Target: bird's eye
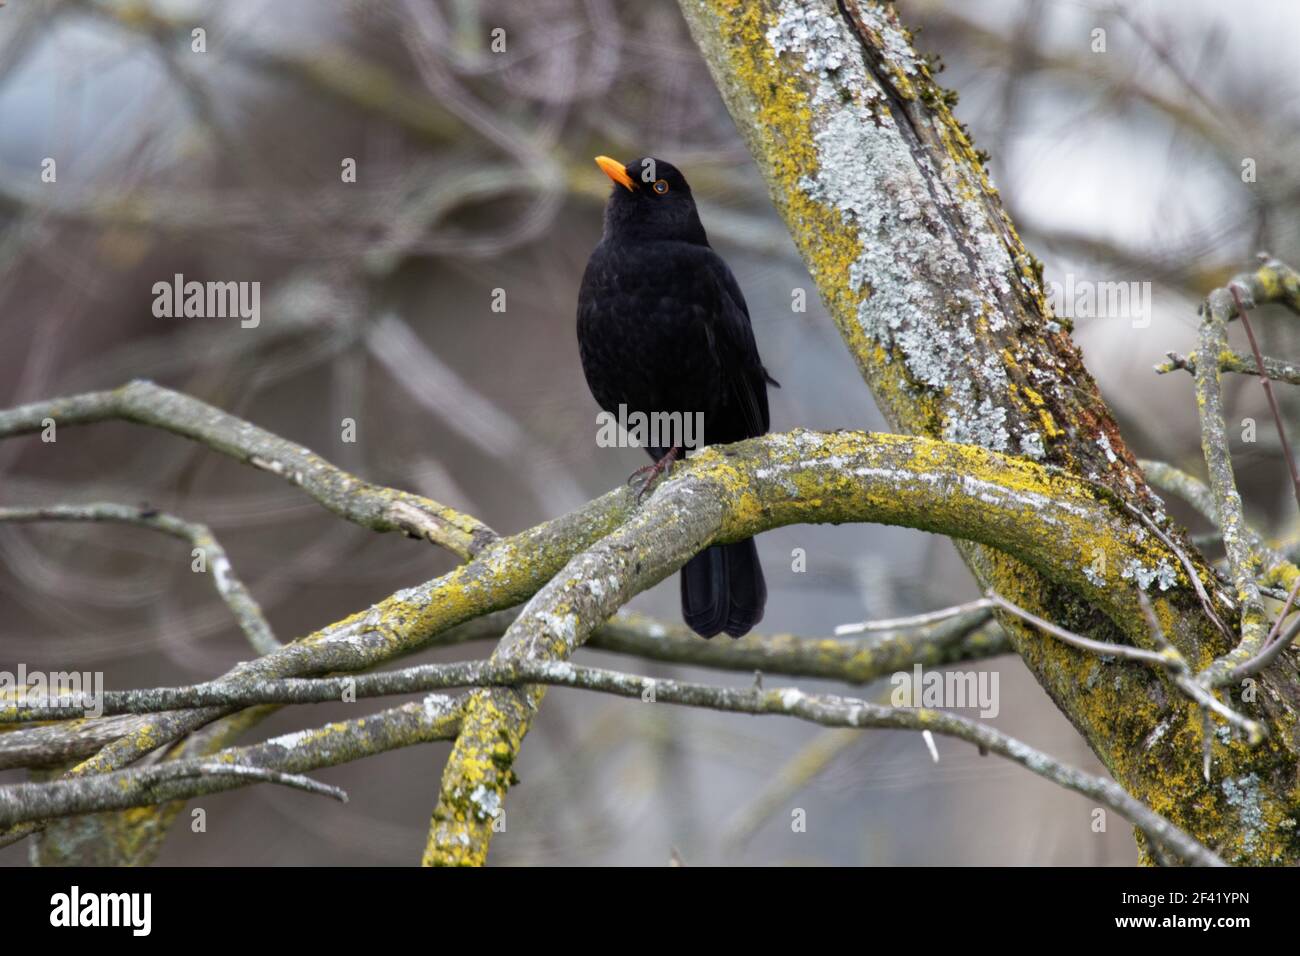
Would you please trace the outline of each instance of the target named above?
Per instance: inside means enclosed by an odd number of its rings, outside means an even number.
[[[656,193],[661,195],[666,194],[669,190],[669,186],[665,179],[659,179],[653,183],[653,188]]]

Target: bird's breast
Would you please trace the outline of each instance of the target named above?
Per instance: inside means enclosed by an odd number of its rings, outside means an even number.
[[[710,277],[691,265],[689,254],[674,248],[657,248],[655,243],[634,244],[626,247],[602,241],[588,264],[579,296],[578,337],[584,371],[594,397],[604,409],[615,412],[620,404],[642,411],[709,411],[718,399],[719,373],[711,339],[711,323],[717,307],[717,290]]]

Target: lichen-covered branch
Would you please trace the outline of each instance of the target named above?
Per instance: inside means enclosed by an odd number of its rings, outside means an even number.
[[[249,680],[363,670],[418,649],[440,631],[486,613],[514,605],[531,594],[560,569],[571,554],[612,530],[631,511],[633,493],[621,488],[565,516],[489,545],[476,559],[433,581],[395,593],[367,610],[330,625],[257,660],[239,664],[220,679],[238,684]],[[179,738],[234,709],[222,706],[168,712],[147,718],[127,736],[114,741],[70,772],[74,774],[103,772],[124,766],[149,751]]]
[[[783,635],[749,635],[743,644],[730,646],[704,642],[682,625],[662,623],[624,611],[599,628],[588,644],[595,648],[661,661],[725,669],[836,679],[852,684],[863,684],[917,664],[929,667],[996,656],[1012,652],[1004,632],[981,611],[914,632],[888,634],[862,640],[846,641]],[[0,841],[3,846],[35,832],[38,854],[47,864],[74,863],[85,865],[146,864],[154,859],[169,825],[184,803],[178,800],[151,807],[152,813],[102,814],[79,820],[62,819],[39,829],[34,825],[12,829]],[[143,728],[142,716],[98,719],[67,720],[18,733],[0,733],[0,767],[39,767],[82,755]],[[169,753],[170,760],[213,753],[276,708],[270,705],[247,708],[190,734]],[[518,614],[512,610],[489,613],[443,631],[426,642],[440,646],[499,637]],[[136,708],[140,691],[107,693],[100,703],[110,714],[121,701],[123,709]],[[252,681],[236,694],[262,694],[257,699],[282,700],[274,680]],[[54,719],[61,713],[53,709],[39,713],[6,707],[3,719]],[[374,675],[378,694],[388,674]],[[363,697],[369,685],[346,686]],[[342,685],[334,685],[330,692],[340,698]]]
[[[618,652],[646,659],[692,666],[836,680],[852,685],[865,684],[918,664],[928,668],[1014,653],[1004,632],[980,610],[916,630],[900,630],[851,640],[780,635],[749,635],[742,641],[726,644],[701,640],[683,625],[645,621],[640,615],[623,612],[601,626],[586,643],[591,648]]]
[[[632,510],[633,494],[621,488],[573,512],[506,539],[494,540],[477,558],[434,581],[398,592],[369,609],[307,636],[257,660],[240,664],[221,679],[235,681],[365,669],[417,649],[443,630],[486,613],[510,607],[529,596],[561,567],[572,553],[611,530]],[[184,737],[239,708],[211,707],[144,716],[75,721],[70,733],[60,724],[0,733],[8,766],[24,766],[31,762],[49,763],[51,751],[58,751],[60,758],[87,757],[66,773],[68,777],[92,776],[121,769],[151,751]],[[31,834],[39,825],[30,823],[0,834],[0,845]],[[107,735],[101,725],[117,723]]]
[[[964,740],[1021,764],[1033,772],[1074,791],[1093,797],[1134,823],[1154,839],[1173,848],[1191,862],[1207,865],[1223,865],[1216,855],[1130,797],[1115,783],[1080,772],[986,725],[960,716],[936,710],[886,707],[856,698],[807,694],[795,688],[731,688],[646,677],[558,662],[531,662],[502,671],[499,679],[514,681],[537,680],[550,684],[604,692],[626,697],[737,713],[793,716],[829,727],[880,728],[926,730]],[[492,680],[491,672],[485,670],[481,676]]]
[[[1220,655],[1204,671],[1201,679],[1211,688],[1228,682],[1239,666],[1257,656],[1272,633],[1257,579],[1257,566],[1262,557],[1253,547],[1232,465],[1223,406],[1219,363],[1200,362],[1194,373],[1197,406],[1200,422],[1202,452],[1206,462],[1217,525],[1222,535],[1230,574],[1241,610],[1241,636],[1238,645]],[[1236,276],[1227,287],[1213,291],[1202,306],[1199,350],[1202,355],[1220,355],[1228,350],[1227,323],[1239,310],[1234,288],[1246,290],[1256,302],[1283,301],[1295,306],[1300,300],[1300,276],[1276,260],[1269,260],[1256,271]]]
[[[405,683],[391,693],[423,684],[441,686],[469,684],[506,688],[532,683],[573,688],[735,713],[790,716],[832,727],[926,730],[960,739],[1007,758],[1060,785],[1098,800],[1189,861],[1204,865],[1223,865],[1217,856],[1107,780],[1083,773],[977,721],[936,710],[887,707],[852,698],[806,694],[794,688],[740,689],[653,678],[526,657],[507,660],[440,665],[410,670],[436,679]],[[209,759],[190,760],[123,771],[90,778],[0,788],[0,826],[102,809],[144,805],[164,795],[169,799],[229,789],[243,782],[276,782],[338,797],[339,793],[300,775],[302,771],[452,735],[462,712],[452,699],[431,695],[423,700],[361,719],[279,737],[256,746],[224,751]],[[335,691],[333,680],[280,682],[282,689],[297,689],[312,683]]]
[[[1252,746],[1261,742],[1264,735],[1263,726],[1225,706],[1212,693],[1195,680],[1192,669],[1180,652],[1166,638],[1145,594],[1138,590],[1139,602],[1149,623],[1151,633],[1160,649],[1156,651],[1096,641],[1073,632],[1040,618],[1000,596],[990,592],[990,599],[998,606],[1056,638],[1093,654],[1142,662],[1167,670],[1178,688],[1201,707],[1216,714],[1243,732]]]
[[[508,630],[494,661],[563,659],[634,593],[662,578],[710,541],[734,540],[790,523],[864,521],[900,524],[980,542],[1085,595],[1112,614],[1122,638],[1140,646],[1150,636],[1130,607],[1137,604],[1130,581],[1140,570],[1159,613],[1176,625],[1200,609],[1173,555],[1093,484],[1035,463],[978,448],[904,436],[795,431],[705,451],[681,466],[635,514],[632,492],[622,488],[573,514],[491,545],[473,561],[430,583],[400,592],[368,610],[235,669],[221,680],[236,686],[264,679],[364,670],[417,648],[447,628],[524,599],[545,584]],[[486,848],[479,807],[473,807],[473,793],[503,795],[509,779],[508,764],[541,693],[533,689],[477,691],[466,706],[465,723],[444,782],[436,847],[461,846],[460,832],[480,860]],[[73,770],[75,777],[112,770],[237,708],[224,704],[155,714]],[[1103,561],[1081,564],[1072,556],[1102,554]]]
[[[497,537],[493,531],[475,519],[420,495],[374,485],[345,472],[308,450],[196,399],[139,379],[114,390],[79,394],[0,411],[0,438],[43,431],[52,423],[56,430],[61,427],[111,420],[122,420],[155,427],[192,439],[212,449],[270,473],[298,487],[335,514],[375,531],[398,531],[443,546],[463,560],[469,560]]]
[[[1230,283],[1227,290],[1233,301],[1237,315],[1247,336],[1255,363],[1259,383],[1266,397],[1274,422],[1284,460],[1291,478],[1294,498],[1300,508],[1300,470],[1291,449],[1282,415],[1262,353],[1249,316],[1249,307],[1243,300],[1243,294],[1249,294],[1240,284]]]
[[[31,860],[40,866],[145,866],[155,862],[171,826],[184,808],[185,800],[179,799],[142,807],[69,817],[11,828],[0,844],[7,845],[27,834],[32,835]],[[269,705],[245,709],[204,727],[168,749],[162,759],[167,761],[210,756],[232,745],[245,732],[278,709]],[[32,780],[53,779],[61,774],[57,771],[33,770]]]
[[[669,636],[665,625],[653,624],[659,637],[648,637],[645,628],[628,621],[604,625],[590,642],[591,646],[674,663],[835,679],[852,684],[866,683],[918,664],[929,666],[981,659],[1009,652],[1009,646],[987,613],[978,611],[904,636],[895,632],[876,639],[849,641],[798,637],[791,635],[757,636],[741,645],[731,645],[739,654],[693,653],[696,647],[716,647],[679,635]],[[445,664],[431,664],[361,675],[312,678],[275,678],[228,683],[218,681],[181,687],[105,691],[101,695],[72,694],[23,705],[0,698],[0,723],[76,719],[93,706],[110,716],[203,707],[305,704],[423,692],[460,687],[517,685],[518,665],[477,660]]]
[[[859,685],[919,663],[928,667],[1013,653],[1007,638],[984,610],[977,610],[931,625],[914,627],[898,624],[887,632],[856,640],[831,639],[788,634],[748,634],[744,641],[724,643],[703,641],[683,624],[666,622],[626,609],[613,616],[590,636],[587,647],[658,661],[726,670],[758,671],[789,676],[825,678]],[[444,646],[501,637],[518,615],[517,609],[482,616],[439,634],[431,643]]]
[[[418,743],[449,739],[455,735],[460,719],[458,703],[449,698],[432,694],[424,699],[364,717],[280,736],[256,745],[220,751],[216,754],[43,783],[21,783],[0,787],[0,826],[10,826],[84,813],[151,805],[233,789],[267,779],[285,783],[284,775],[296,775]]]
[[[603,621],[634,596],[670,574],[720,533],[729,501],[714,488],[706,488],[684,476],[666,482],[626,524],[577,555],[533,597],[507,631],[491,657],[493,664],[564,662]],[[514,776],[511,767],[545,690],[541,685],[476,690],[466,702],[461,730],[445,768],[422,862],[426,865],[481,865],[485,861],[496,818]],[[700,461],[723,456],[706,452],[686,471],[698,472]]]
[[[1228,349],[1221,352],[1218,359],[1219,371],[1250,375],[1259,375],[1258,366],[1253,356]],[[1300,365],[1290,362],[1265,356],[1264,365],[1267,376],[1272,380],[1293,384],[1300,384]],[[1184,370],[1194,375],[1196,371],[1198,353],[1194,351],[1185,356],[1175,352],[1168,353],[1168,361],[1155,365],[1155,372],[1162,374],[1178,370]]]
[[[1150,639],[1135,596],[1124,580],[1141,567],[1153,568],[1145,584],[1171,618],[1184,613],[1170,598],[1192,584],[1178,573],[1175,556],[1089,482],[1032,463],[974,447],[899,436],[796,431],[702,452],[663,484],[631,522],[577,557],[535,597],[508,632],[493,662],[563,660],[623,602],[667,575],[707,543],[740,539],[785,523],[868,520],[933,530],[990,545],[1095,598],[1120,621],[1139,621],[1127,639],[1137,644]],[[482,864],[512,776],[511,765],[542,695],[540,688],[524,691],[477,691],[467,705],[465,725],[444,774],[442,795],[431,826],[426,864]],[[1110,556],[1098,567],[1060,561],[1060,555],[1096,552]]]
[[[0,770],[22,767],[40,767],[64,763],[84,757],[115,741],[131,737],[148,726],[150,722],[147,718],[138,716],[122,716],[59,721],[51,724],[18,729],[12,724],[1,729],[0,736]],[[33,713],[28,716],[37,720],[40,715]]]
[[[858,699],[805,693],[795,688],[751,689],[725,688],[661,679],[642,677],[563,665],[550,665],[542,669],[553,682],[631,697],[737,713],[790,715],[828,727],[882,728],[924,730],[966,741],[992,753],[999,754],[1064,787],[1086,795],[1115,810],[1156,841],[1173,849],[1191,863],[1216,866],[1224,865],[1217,855],[1141,804],[1113,782],[1078,771],[982,723],[944,711],[887,707]]]

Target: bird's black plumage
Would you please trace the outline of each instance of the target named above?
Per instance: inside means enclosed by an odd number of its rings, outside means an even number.
[[[590,391],[603,409],[617,416],[620,405],[630,412],[703,413],[703,444],[728,443],[764,434],[769,426],[767,383],[775,384],[761,364],[745,300],[729,267],[709,244],[687,181],[671,163],[648,157],[621,167],[603,157],[597,161],[615,183],[605,210],[604,233],[587,266],[579,293],[577,327],[581,359]],[[687,625],[706,638],[723,631],[738,638],[762,619],[767,593],[754,542],[750,539],[734,544],[710,547],[687,563],[681,574],[682,609]],[[647,449],[657,461],[671,450],[660,447]]]

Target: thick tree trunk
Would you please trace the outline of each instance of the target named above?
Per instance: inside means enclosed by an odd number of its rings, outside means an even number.
[[[1068,323],[1053,318],[1042,290],[1040,264],[1025,250],[964,128],[952,117],[952,96],[938,86],[891,7],[862,0],[680,0],[692,33],[830,312],[885,416],[901,431],[1017,454],[1090,478],[1153,518],[1190,554],[1222,620],[1235,629],[1238,615],[1209,568],[1165,517],[1072,342]],[[1151,669],[1133,663],[1108,663],[1005,618],[1014,646],[1051,696],[1123,786],[1233,863],[1299,863],[1296,712],[1300,686],[1292,662],[1281,661],[1264,677],[1255,702],[1232,701],[1243,712],[1268,724],[1271,738],[1255,749],[1223,732],[1213,734],[1211,779],[1202,770],[1203,722],[1197,709]],[[1045,575],[986,545],[958,543],[977,580],[1041,615],[1092,638],[1154,645],[1136,599],[1125,616],[1091,590]],[[1096,588],[1148,588],[1164,631],[1197,668],[1231,649],[1198,600],[1184,569],[1159,566],[1106,567],[1104,552],[1072,556],[1081,566],[1094,564]],[[1162,595],[1172,571],[1177,583]]]

